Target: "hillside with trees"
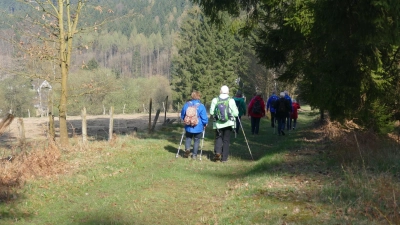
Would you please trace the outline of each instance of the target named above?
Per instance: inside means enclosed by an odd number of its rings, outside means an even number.
[[[130,112],[143,111],[143,104],[147,104],[148,98],[152,98],[156,108],[160,108],[167,94],[172,99],[171,110],[178,110],[178,105],[185,101],[193,88],[204,92],[204,102],[210,101],[212,96],[218,94],[219,87],[223,84],[231,85],[232,91],[241,88],[249,98],[256,89],[266,92],[272,91],[271,73],[258,63],[255,53],[251,48],[252,38],[241,38],[235,28],[237,21],[232,21],[227,17],[227,25],[222,28],[211,25],[206,17],[187,0],[119,1],[100,1],[88,2],[80,18],[82,24],[79,28],[80,33],[74,39],[74,46],[71,58],[68,109],[70,115],[77,115],[82,107],[87,107],[89,113],[96,114],[113,105],[118,114],[124,109]],[[46,15],[38,12],[34,3],[32,8],[18,1],[8,0],[1,3],[2,11],[8,15],[3,21],[10,20],[1,27],[0,56],[4,63],[0,72],[2,79],[12,79],[13,74],[25,77],[32,82],[31,93],[35,99],[35,93],[42,80],[49,80],[54,90],[52,94],[54,112],[57,116],[57,103],[60,87],[53,75],[58,73],[58,67],[52,56],[43,57],[35,53],[26,52],[28,22],[23,20],[25,14],[36,15],[37,20],[46,19]],[[11,111],[21,116],[27,116],[27,108],[33,113],[32,105],[39,105],[39,101],[37,95],[33,104],[26,102],[17,109],[4,96],[11,93],[5,93],[0,98],[4,99],[3,112]],[[28,39],[36,49],[52,46],[51,42],[46,42],[39,38]],[[193,45],[183,44],[183,38],[193,37]],[[45,107],[40,114],[47,110],[48,103],[40,103]],[[106,16],[112,16],[99,25]],[[25,46],[21,47],[18,42],[25,42]],[[187,52],[184,48],[195,51],[193,53]],[[90,28],[89,24],[99,24]],[[192,23],[199,23],[195,27]],[[189,64],[190,60],[196,64]],[[147,99],[143,98],[145,92]],[[195,10],[197,15],[192,15]],[[181,67],[187,67],[187,71]]]

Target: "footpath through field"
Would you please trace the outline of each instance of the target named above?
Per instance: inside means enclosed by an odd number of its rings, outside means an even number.
[[[326,155],[321,150],[322,144],[318,133],[311,132],[310,127],[317,114],[306,108],[299,114],[298,129],[290,131],[284,136],[275,135],[267,118],[262,119],[260,135],[250,135],[250,127],[248,118],[243,118],[244,129],[254,160],[252,160],[242,131],[231,139],[231,153],[228,163],[212,162],[214,134],[210,126],[206,130],[202,161],[179,157],[175,158],[182,132],[182,125],[168,126],[153,134],[140,133],[138,138],[122,137],[107,147],[92,144],[89,150],[77,151],[66,154],[63,158],[65,162],[65,174],[28,182],[11,203],[0,203],[1,224],[290,224],[328,224],[332,217],[332,207],[324,201],[316,201],[315,196],[321,195],[322,184],[331,182],[332,171],[327,165]]]

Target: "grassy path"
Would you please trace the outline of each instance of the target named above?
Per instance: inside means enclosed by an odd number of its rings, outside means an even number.
[[[140,139],[121,138],[116,145],[105,148],[93,148],[89,151],[69,153],[65,158],[68,163],[65,170],[77,171],[70,175],[66,174],[28,182],[13,201],[0,204],[0,224],[164,224],[344,224],[344,220],[335,216],[335,210],[326,191],[326,184],[332,183],[340,170],[330,163],[329,157],[321,150],[322,146],[318,140],[319,136],[310,132],[309,127],[316,115],[306,110],[300,114],[299,129],[283,137],[275,136],[266,118],[262,120],[260,136],[249,136],[249,120],[243,119],[244,127],[255,161],[252,161],[242,132],[236,138],[232,137],[231,154],[228,163],[224,164],[210,161],[213,150],[213,131],[207,128],[202,161],[175,157],[181,136],[182,128],[177,126],[165,128],[161,131],[149,136],[144,134]]]

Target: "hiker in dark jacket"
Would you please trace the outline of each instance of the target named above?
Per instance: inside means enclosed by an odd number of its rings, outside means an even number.
[[[274,92],[273,90],[272,94],[267,101],[266,108],[266,112],[270,111],[271,119],[271,127],[274,128],[275,124],[275,119],[276,121],[275,114],[276,111],[274,107],[275,103],[279,98],[276,94],[275,90]]]
[[[292,107],[290,107],[290,109],[286,117],[286,129],[288,130],[292,129],[290,127],[290,115],[293,110],[292,111]],[[290,96],[289,95],[288,91],[285,90],[284,92],[285,94],[285,100],[286,98],[289,102],[290,106],[292,106],[292,100]]]
[[[285,98],[285,94],[286,93],[282,92],[280,94],[280,99],[276,101],[275,106],[276,112],[276,116],[278,123],[278,134],[281,135],[285,135],[284,131],[286,118],[290,111],[291,105],[289,101]]]
[[[196,159],[200,141],[202,137],[202,134],[206,127],[208,123],[208,117],[207,112],[205,107],[200,101],[201,95],[199,91],[193,91],[191,95],[192,100],[186,102],[181,111],[181,119],[184,120],[186,113],[187,108],[192,105],[196,106],[197,108],[198,124],[195,126],[185,125],[186,137],[184,158],[188,158],[190,154],[190,149],[193,138],[194,140],[192,159]]]
[[[257,92],[256,96],[250,101],[248,108],[248,116],[251,117],[251,134],[255,135],[259,134],[259,127],[261,118],[265,116],[265,103],[262,97],[261,96],[261,92]]]
[[[241,128],[240,124],[241,120],[241,116],[246,114],[246,104],[244,99],[240,90],[238,90],[234,98],[236,104],[239,111],[239,113],[237,117],[236,118],[236,129],[235,127],[236,133],[238,133],[240,126]]]

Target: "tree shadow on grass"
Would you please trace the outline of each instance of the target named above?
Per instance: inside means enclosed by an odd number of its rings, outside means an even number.
[[[32,217],[32,214],[26,211],[18,210],[15,209],[18,208],[13,206],[19,204],[20,204],[21,201],[26,198],[25,196],[19,193],[18,193],[7,187],[0,187],[1,192],[0,197],[0,205],[2,208],[0,211],[0,224],[2,220],[3,221],[13,221],[23,219],[28,219]]]
[[[260,135],[252,136],[248,136],[247,134],[250,129],[250,125],[248,120],[243,120],[243,127],[245,130],[245,134],[243,134],[242,130],[239,130],[239,134],[232,133],[230,140],[230,156],[238,158],[242,160],[248,160],[250,161],[254,159],[256,161],[264,157],[264,156],[273,153],[269,150],[274,148],[274,143],[278,143],[279,139],[277,135],[271,137],[272,132],[270,129],[266,129],[260,130]],[[165,149],[170,152],[176,154],[182,138],[183,125],[176,124],[167,128],[162,128],[161,131],[151,135],[151,138],[156,139],[163,139],[167,140],[171,142],[171,146],[165,146]],[[203,154],[207,155],[213,158],[214,152],[215,129],[214,131],[211,126],[206,128],[204,144],[209,150]],[[185,137],[183,137],[181,149],[185,150],[184,149]],[[265,139],[269,140],[271,141],[265,141]]]
[[[124,213],[116,211],[116,209],[105,209],[100,211],[94,212],[79,212],[73,215],[71,215],[72,221],[73,220],[71,224],[88,225],[96,225],[100,224],[107,225],[113,225],[134,224],[146,224],[138,220],[133,221],[125,216]]]
[[[171,153],[174,153],[175,158],[183,158],[184,153],[185,149],[184,144],[182,145],[179,151],[178,157],[176,157],[178,152],[178,146],[174,146],[170,145],[165,146],[164,149]],[[202,160],[203,159],[211,159],[214,154],[213,150],[203,149],[202,152],[200,148],[198,151],[197,158],[199,159],[201,153]],[[191,153],[193,153],[193,149],[191,147]]]

